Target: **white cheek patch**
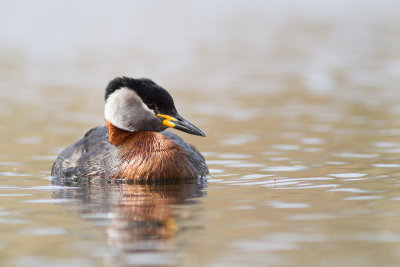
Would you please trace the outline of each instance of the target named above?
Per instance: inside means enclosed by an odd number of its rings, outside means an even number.
[[[108,97],[105,106],[105,112],[104,110],[105,119],[117,127],[124,130],[131,131],[140,130],[147,121],[153,120],[155,116],[153,111],[148,108],[143,102],[139,96],[133,90],[126,88],[122,88],[117,90]]]

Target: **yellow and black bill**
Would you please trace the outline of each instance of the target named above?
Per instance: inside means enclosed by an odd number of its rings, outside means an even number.
[[[157,114],[158,117],[162,118],[162,125],[180,130],[187,133],[199,136],[205,136],[205,134],[199,129],[187,120],[182,117],[179,115],[173,116],[161,114]]]

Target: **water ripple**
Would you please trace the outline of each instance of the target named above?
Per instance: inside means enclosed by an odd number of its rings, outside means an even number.
[[[59,227],[43,227],[41,228],[28,228],[23,230],[19,232],[19,234],[24,235],[42,236],[53,235],[64,235],[68,234],[68,232],[65,228]]]
[[[305,203],[292,203],[277,201],[272,201],[268,202],[268,205],[274,207],[272,208],[283,209],[292,209],[305,208],[309,208],[310,206],[309,204]]]
[[[376,147],[385,148],[399,147],[400,145],[399,143],[387,142],[374,142],[372,145]]]
[[[16,138],[15,141],[20,144],[38,144],[42,142],[42,138],[40,137],[24,137],[20,138]]]
[[[400,166],[400,164],[372,164],[373,167],[384,168],[399,168]]]
[[[382,199],[385,197],[381,196],[356,196],[352,197],[348,197],[343,199],[346,200],[351,201],[356,200],[369,200]]]
[[[360,189],[356,188],[338,188],[336,189],[331,189],[327,191],[330,192],[340,192],[357,193],[370,193],[374,191]]]
[[[335,215],[327,213],[308,213],[304,214],[297,214],[286,217],[286,220],[315,220],[328,219],[332,219],[336,217]]]
[[[274,175],[260,174],[255,173],[253,174],[248,174],[240,177],[239,179],[258,179],[266,177],[270,177]]]
[[[337,154],[336,156],[349,158],[375,158],[380,156],[376,154],[369,154],[353,153],[339,153],[341,154]]]
[[[253,155],[245,154],[220,154],[219,156],[218,154],[218,158],[231,159],[240,159],[251,158],[252,156]]]
[[[354,178],[363,177],[367,175],[368,174],[358,173],[339,173],[335,174],[329,174],[327,175],[332,176],[338,178]]]
[[[306,144],[310,144],[314,145],[323,144],[325,143],[325,140],[321,138],[304,138],[300,140],[301,143]]]
[[[0,175],[3,176],[31,176],[31,174],[21,173],[11,172],[8,171],[4,172],[0,172]]]
[[[66,203],[71,201],[71,199],[34,199],[32,200],[25,200],[20,202],[24,203],[41,204],[57,204]]]
[[[299,165],[296,165],[292,166],[275,166],[267,167],[263,169],[264,171],[277,172],[286,172],[297,171],[304,170],[308,168],[307,166]]]
[[[278,145],[273,145],[272,144],[271,149],[283,150],[284,151],[290,151],[299,150],[300,146],[298,145],[281,144],[276,144]]]
[[[229,167],[248,168],[262,167],[266,166],[264,164],[252,163],[237,163],[235,164],[228,164],[227,166]]]

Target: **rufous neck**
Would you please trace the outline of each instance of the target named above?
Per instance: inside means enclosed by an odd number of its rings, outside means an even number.
[[[108,131],[108,141],[113,144],[113,145],[118,146],[126,140],[129,136],[133,134],[133,133],[119,128],[115,126],[110,122],[106,119],[105,120]]]

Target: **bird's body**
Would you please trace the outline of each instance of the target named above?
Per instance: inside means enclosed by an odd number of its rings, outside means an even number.
[[[200,152],[194,147],[175,134],[164,130],[168,127],[176,128],[197,135],[204,135],[201,131],[177,114],[172,99],[166,91],[147,79],[136,79],[122,77],[114,79],[106,89],[105,127],[98,127],[91,130],[80,140],[65,149],[57,158],[52,169],[52,175],[56,177],[76,179],[83,178],[100,178],[110,180],[117,178],[135,180],[170,180],[205,177],[208,173],[208,169]],[[144,105],[145,101],[150,101],[153,105]],[[150,94],[156,92],[156,99]],[[144,93],[137,89],[143,88]],[[161,100],[157,97],[162,94]],[[154,109],[148,109],[154,106]]]

